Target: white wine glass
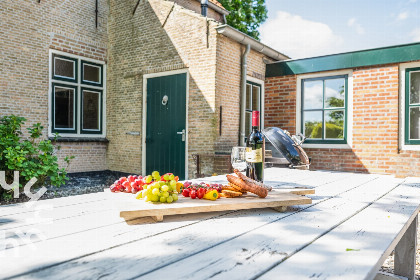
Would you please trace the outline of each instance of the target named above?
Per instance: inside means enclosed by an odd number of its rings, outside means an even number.
[[[236,169],[237,169],[242,172],[246,170],[246,152],[245,147],[234,147],[232,148],[231,157],[231,163],[233,168]]]

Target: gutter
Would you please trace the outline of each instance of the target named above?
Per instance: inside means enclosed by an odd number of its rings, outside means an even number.
[[[216,5],[211,2],[208,2],[208,7],[225,16],[230,14],[230,12]],[[201,0],[197,0],[197,1],[201,3]]]
[[[249,45],[252,49],[265,55],[277,61],[290,59],[290,57],[279,52],[264,44],[244,33],[226,24],[216,27],[217,32],[241,44],[245,45]],[[210,7],[210,2],[209,5]]]

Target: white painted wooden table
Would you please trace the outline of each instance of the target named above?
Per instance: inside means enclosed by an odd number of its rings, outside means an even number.
[[[269,209],[261,209],[168,216],[163,222],[157,223],[149,218],[141,218],[128,223],[120,217],[115,201],[119,194],[109,195],[102,193],[39,201],[32,205],[23,204],[19,205],[0,206],[0,279],[230,279],[376,279],[379,267],[396,246],[395,269],[399,274],[414,274],[417,221],[420,199],[420,178],[397,179],[390,176],[380,175],[282,169],[266,169],[266,182],[279,188],[306,187],[316,188],[316,194],[311,196],[313,204],[293,207],[282,213]],[[211,177],[211,181],[224,182],[224,176]]]

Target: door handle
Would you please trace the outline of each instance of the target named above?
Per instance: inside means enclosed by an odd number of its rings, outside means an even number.
[[[178,135],[182,135],[182,140],[184,143],[186,138],[185,134],[185,130],[184,128],[181,132],[177,132]]]

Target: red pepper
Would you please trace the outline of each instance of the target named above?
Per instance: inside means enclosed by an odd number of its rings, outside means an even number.
[[[190,197],[193,199],[197,198],[196,197],[196,189],[195,191],[194,189],[190,191]]]
[[[200,199],[202,199],[204,196],[206,192],[206,189],[204,188],[199,188],[197,191],[197,197]]]
[[[179,180],[179,176],[176,176],[175,175],[174,180],[178,182]]]
[[[190,195],[190,189],[183,189],[182,194],[184,197],[189,197]]]

